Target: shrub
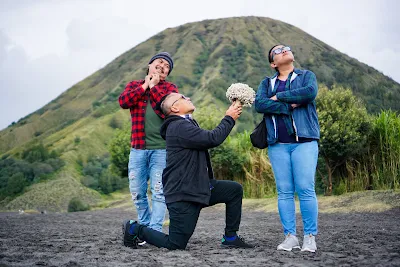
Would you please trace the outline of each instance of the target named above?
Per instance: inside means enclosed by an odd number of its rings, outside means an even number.
[[[129,128],[125,128],[122,130],[117,129],[115,134],[109,145],[109,149],[111,157],[111,162],[117,171],[118,169],[118,175],[125,177],[129,176],[128,175],[128,164],[130,149],[130,133]]]
[[[23,159],[31,163],[33,162],[37,162],[44,161],[49,158],[49,153],[47,149],[42,145],[44,144],[41,144],[34,146],[29,149],[25,150],[22,154],[22,159]]]
[[[333,191],[334,195],[341,195],[347,192],[346,185],[347,184],[343,181],[339,181],[341,182],[333,188]]]
[[[109,126],[114,129],[118,129],[122,128],[122,122],[115,117],[117,116],[113,116],[110,120],[109,122]]]
[[[343,176],[348,176],[349,174],[345,168],[347,162],[351,162],[363,155],[367,152],[368,144],[368,136],[371,130],[370,118],[364,105],[358,98],[354,96],[352,90],[334,86],[333,90],[329,90],[325,87],[321,86],[316,100],[321,133],[321,138],[319,142],[320,146],[320,155],[324,158],[327,169],[328,177],[328,182],[327,195],[331,194],[334,175],[336,171],[338,180]],[[335,184],[340,184],[337,180]]]
[[[76,136],[74,140],[75,145],[76,144],[79,144],[81,140],[79,136]]]
[[[85,186],[93,189],[96,190],[98,189],[99,185],[98,179],[95,178],[89,175],[82,177],[82,184],[86,185]]]
[[[8,183],[6,189],[6,190],[9,194],[10,195],[16,195],[22,192],[24,189],[28,184],[28,182],[22,173],[19,172],[19,173],[14,174],[8,181]]]
[[[85,211],[90,209],[88,205],[84,204],[79,198],[75,197],[71,199],[68,205],[68,212],[74,212],[81,211]]]

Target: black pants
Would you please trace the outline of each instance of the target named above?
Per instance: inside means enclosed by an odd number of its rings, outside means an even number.
[[[203,204],[192,202],[181,201],[167,204],[170,222],[169,229],[169,235],[165,234],[142,225],[138,225],[135,229],[134,232],[140,239],[158,247],[162,247],[173,250],[176,249],[185,249],[187,244],[195,229],[201,209],[205,207]],[[235,235],[239,228],[241,217],[243,190],[241,185],[237,182],[221,180],[214,180],[213,183],[214,188],[211,191],[211,198],[208,206],[212,206],[219,203],[226,203],[226,214],[225,223],[226,221],[225,235],[230,236]]]

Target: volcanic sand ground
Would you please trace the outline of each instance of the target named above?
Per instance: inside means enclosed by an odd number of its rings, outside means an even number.
[[[252,207],[244,207],[240,233],[248,242],[257,246],[253,249],[221,249],[220,242],[224,227],[224,205],[219,205],[203,209],[195,231],[185,251],[170,251],[148,245],[147,248],[133,250],[122,245],[121,221],[126,218],[137,218],[133,208],[122,207],[91,211],[70,213],[57,213],[37,214],[0,213],[0,266],[400,266],[400,207],[377,213],[363,212],[319,213],[319,234],[317,238],[318,251],[314,253],[304,252],[297,250],[290,252],[277,251],[276,247],[283,239],[279,215],[275,212],[260,211]],[[297,215],[298,236],[302,235],[301,217]],[[164,225],[164,231],[168,232],[168,227]]]

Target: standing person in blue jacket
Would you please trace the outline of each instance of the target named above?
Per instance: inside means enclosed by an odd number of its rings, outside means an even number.
[[[137,248],[137,239],[143,240],[158,247],[162,247],[172,250],[186,248],[187,244],[195,229],[201,209],[219,203],[226,203],[225,230],[221,243],[221,247],[249,248],[253,247],[237,235],[241,219],[243,188],[238,182],[223,180],[215,180],[208,150],[221,144],[228,136],[234,126],[242,111],[241,105],[231,105],[226,112],[225,116],[214,130],[209,131],[201,129],[197,123],[192,117],[195,107],[189,98],[177,93],[171,93],[162,99],[161,108],[166,117],[161,129],[161,136],[166,140],[167,164],[163,172],[163,180],[164,194],[170,219],[169,236],[132,220],[125,221],[122,226],[124,245],[133,248]]]
[[[278,193],[278,208],[285,236],[285,240],[276,249],[290,251],[294,248],[300,248],[299,242],[296,236],[296,221],[294,193],[297,192],[300,203],[300,208],[303,224],[303,240],[302,251],[315,252],[317,248],[315,240],[318,230],[318,205],[315,190],[315,175],[318,157],[318,141],[320,137],[320,131],[316,109],[315,99],[318,91],[318,87],[315,74],[308,70],[302,70],[294,68],[294,56],[289,46],[283,45],[275,45],[270,50],[268,54],[270,65],[277,71],[271,78],[267,77],[260,83],[255,100],[256,112],[263,113],[267,129],[268,154],[274,174]]]

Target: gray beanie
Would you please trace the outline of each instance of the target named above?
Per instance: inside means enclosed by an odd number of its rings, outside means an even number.
[[[169,53],[167,52],[160,52],[155,55],[150,59],[149,64],[151,64],[155,59],[160,58],[164,59],[165,60],[169,63],[170,67],[170,69],[168,75],[169,75],[173,68],[173,61]]]

